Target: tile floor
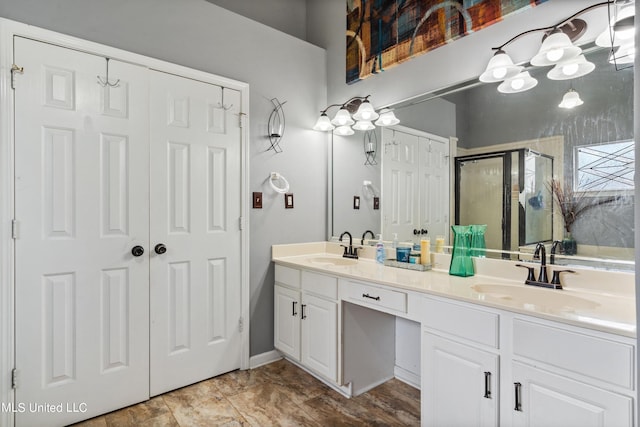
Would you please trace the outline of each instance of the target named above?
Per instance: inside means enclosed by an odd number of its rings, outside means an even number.
[[[355,398],[347,399],[286,360],[282,360],[248,371],[236,371],[207,380],[155,397],[148,401],[77,424],[76,427],[206,426],[362,426],[420,426],[420,391],[406,384],[394,379]]]

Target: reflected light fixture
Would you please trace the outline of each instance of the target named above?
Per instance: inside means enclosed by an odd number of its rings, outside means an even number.
[[[635,47],[633,40],[629,42],[621,45],[614,50],[610,55],[609,59],[609,63],[614,64],[633,64],[635,59]]]
[[[354,130],[364,131],[373,130],[377,126],[390,126],[398,124],[400,122],[391,109],[385,108],[380,111],[380,113],[377,113],[369,101],[370,94],[365,97],[356,96],[341,104],[332,104],[321,111],[321,114],[313,128],[318,131],[334,131],[335,134],[345,136],[354,134]],[[329,119],[327,112],[331,107],[340,107],[333,119]]]
[[[516,76],[522,71],[523,67],[515,65],[509,56],[503,49],[498,49],[487,65],[486,69],[479,77],[480,81],[487,83],[502,81]]]
[[[635,7],[633,2],[626,2],[626,4],[622,5],[619,9],[615,10],[606,29],[597,37],[595,41],[596,45],[603,47],[612,47],[619,46],[629,40],[633,40],[635,33],[634,25],[635,13]]]
[[[400,122],[395,115],[392,110],[388,109],[389,108],[385,108],[380,111],[380,117],[376,120],[375,125],[384,127],[385,126],[390,126],[398,124]]]
[[[575,90],[571,88],[565,94],[561,102],[558,106],[561,108],[570,109],[582,105],[584,102],[580,98],[579,94]]]
[[[577,17],[593,9],[605,6],[609,8],[624,0],[614,1],[610,0],[597,3],[580,10],[569,17],[552,26],[528,30],[516,35],[500,46],[491,48],[496,51],[478,80],[485,83],[502,82],[497,89],[503,93],[518,93],[536,86],[537,81],[527,74],[523,74],[524,67],[514,64],[509,55],[505,51],[505,47],[521,37],[534,32],[545,32],[538,52],[530,60],[531,66],[555,66],[546,74],[550,80],[565,80],[581,77],[595,70],[595,65],[585,59],[581,48],[572,44],[586,32],[587,22]],[[605,38],[604,33],[599,36],[599,43],[605,43],[609,38],[607,46],[611,46],[614,41],[621,46],[625,39],[633,40],[635,6],[632,0],[625,0],[625,4],[610,22],[610,27],[606,33],[611,36]],[[632,57],[626,60],[632,63],[635,51],[628,49],[623,52],[622,45],[615,54],[613,59],[623,56]]]
[[[566,61],[559,62],[547,73],[547,77],[552,80],[564,80],[576,78],[583,76],[591,72],[595,69],[595,64],[588,62],[584,56],[581,54],[574,58]]]
[[[558,28],[556,28],[544,40],[538,52],[530,61],[531,65],[538,66],[544,66],[557,64],[558,62],[571,60],[581,54],[582,49],[574,45],[568,35]],[[586,23],[584,25],[586,28]]]
[[[526,71],[525,71],[512,78],[508,79],[501,83],[498,87],[498,91],[502,93],[508,94],[522,92],[526,91],[534,87],[538,84],[538,81],[534,78]]]

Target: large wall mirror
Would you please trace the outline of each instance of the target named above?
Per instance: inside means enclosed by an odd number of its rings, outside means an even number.
[[[404,133],[415,134],[419,145],[450,141],[449,155],[445,155],[450,179],[442,185],[448,190],[448,202],[444,202],[432,183],[430,187],[418,185],[421,197],[413,214],[419,218],[433,205],[448,203],[449,208],[442,210],[446,226],[471,221],[488,223],[487,246],[501,256],[501,251],[527,251],[537,241],[551,242],[563,239],[567,233],[564,220],[549,188],[552,177],[566,190],[573,191],[573,201],[594,205],[580,214],[571,225],[571,236],[577,241],[578,251],[570,260],[608,268],[634,269],[634,201],[633,68],[616,67],[608,61],[608,50],[592,46],[583,47],[587,59],[597,65],[593,72],[574,80],[551,80],[546,77],[549,67],[528,70],[539,82],[533,89],[513,95],[497,92],[497,84],[482,84],[477,80],[392,105],[402,125],[390,128],[376,128],[372,136],[360,132],[348,137],[332,136],[332,165],[330,172],[332,215],[330,233],[334,237],[345,231],[359,238],[365,230],[384,234],[384,240],[391,240],[388,208],[398,196],[388,194],[389,181],[399,179],[386,171],[393,155],[410,151],[403,143]],[[568,90],[575,90],[585,103],[572,109],[558,108],[563,96]],[[375,161],[366,161],[367,141],[374,137],[377,145]],[[510,226],[505,225],[504,210],[488,210],[502,204],[510,204]],[[415,235],[399,235],[400,240],[416,240]],[[424,217],[413,228],[423,232]],[[505,156],[509,158],[510,170],[503,170]],[[361,200],[357,210],[354,204],[355,196]],[[436,232],[428,230],[433,244]],[[423,156],[416,156],[416,161],[420,163]],[[483,214],[469,217],[475,211]]]

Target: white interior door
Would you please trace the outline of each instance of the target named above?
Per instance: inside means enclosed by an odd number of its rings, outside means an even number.
[[[400,241],[416,241],[419,237],[414,234],[414,230],[426,230],[433,241],[437,235],[448,236],[449,218],[449,175],[450,171],[449,140],[409,128],[396,129],[382,128],[382,140],[385,148],[382,167],[383,195],[382,199],[383,215],[383,233],[386,240],[393,239],[393,233],[397,233]]]
[[[151,255],[151,316],[150,357],[151,370],[150,385],[152,396],[240,367],[241,263],[241,163],[240,92],[152,70],[150,77],[151,123],[151,213],[150,217],[151,247],[164,243],[167,253]]]
[[[436,236],[449,236],[449,202],[450,198],[449,179],[450,167],[449,142],[446,138],[438,139],[421,137],[419,145],[420,159],[420,230],[427,230],[434,245]]]
[[[25,404],[25,411],[16,413],[16,426],[63,425],[148,399],[148,257],[133,257],[132,246],[148,247],[148,87],[144,68],[114,61],[109,62],[110,81],[121,80],[116,88],[105,88],[98,84],[97,76],[105,76],[106,58],[15,37],[15,62],[24,68],[24,73],[16,75],[15,106],[15,212],[19,233],[15,241],[16,367],[20,373],[15,405]],[[28,406],[48,404],[61,409],[60,413]]]
[[[382,139],[384,146],[384,153],[382,170],[383,178],[382,202],[383,214],[383,237],[387,240],[393,240],[393,233],[397,233],[399,240],[408,241],[413,239],[413,230],[419,226],[419,151],[418,146],[419,138],[413,135],[387,128],[382,128]]]

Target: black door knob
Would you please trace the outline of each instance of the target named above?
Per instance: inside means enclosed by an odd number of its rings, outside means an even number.
[[[135,257],[139,257],[143,255],[144,253],[144,249],[143,247],[138,245],[139,246],[134,246],[131,251],[132,255]]]
[[[161,243],[160,243],[156,245],[154,249],[157,254],[161,255],[165,253],[166,253],[167,249],[165,245]]]

